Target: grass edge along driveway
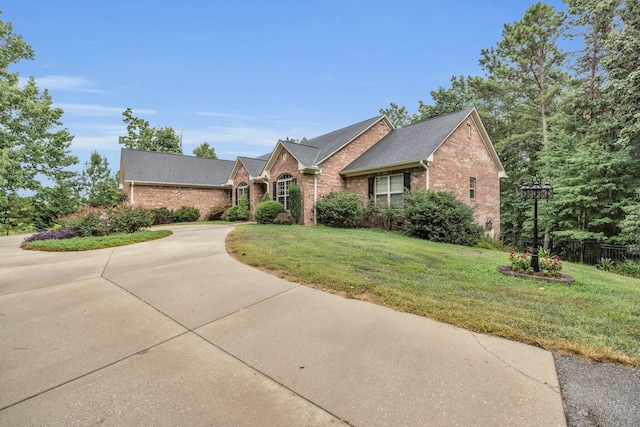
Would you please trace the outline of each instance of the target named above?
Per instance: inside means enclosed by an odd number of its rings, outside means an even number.
[[[470,330],[535,345],[556,353],[576,355],[589,360],[610,361],[640,368],[640,280],[598,270],[593,267],[565,262],[563,272],[577,279],[570,285],[517,278],[503,275],[497,271],[497,266],[509,264],[508,253],[454,245],[435,243],[402,235],[367,229],[346,230],[318,226],[314,227],[263,225],[238,225],[227,237],[227,248],[232,255],[246,264],[260,268],[297,283],[386,306],[396,310],[423,316]]]

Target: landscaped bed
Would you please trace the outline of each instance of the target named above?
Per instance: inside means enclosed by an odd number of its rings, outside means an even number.
[[[296,282],[449,323],[463,328],[532,344],[562,354],[576,354],[588,359],[614,361],[640,368],[640,280],[609,273],[588,266],[565,263],[562,272],[576,279],[571,284],[530,280],[501,274],[496,267],[509,263],[509,253],[462,246],[435,243],[402,235],[367,229],[346,230],[323,227],[290,227],[263,225],[241,225],[229,235],[227,243],[229,251],[240,260]]]
[[[146,230],[133,233],[120,233],[103,236],[74,237],[62,239],[55,239],[37,240],[23,243],[21,248],[31,250],[52,251],[56,252],[63,251],[80,251],[100,249],[126,245],[159,239],[173,234],[170,230]]]

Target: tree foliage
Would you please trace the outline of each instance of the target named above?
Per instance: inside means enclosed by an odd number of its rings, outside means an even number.
[[[14,33],[11,23],[0,20],[0,215],[4,224],[15,222],[11,218],[16,209],[10,208],[21,190],[38,191],[42,186],[41,179],[46,178],[55,181],[64,179],[74,174],[64,169],[78,162],[77,157],[68,154],[73,136],[62,125],[61,118],[63,111],[59,108],[54,108],[52,99],[47,89],[40,91],[34,78],[30,77],[24,86],[20,87],[18,73],[11,73],[8,67],[23,60],[32,60],[36,54],[20,35]]]
[[[166,127],[152,128],[147,120],[134,116],[131,108],[128,108],[122,113],[124,122],[127,126],[127,136],[119,136],[119,143],[130,149],[134,149],[148,151],[152,151],[182,154],[182,150],[180,138],[171,127]]]
[[[193,154],[198,157],[217,159],[217,156],[215,152],[215,149],[212,147],[205,141],[193,150]]]
[[[640,116],[637,109],[640,98],[640,3],[636,0],[567,0],[567,16],[541,2],[528,8],[521,20],[505,25],[501,40],[494,46],[480,51],[480,62],[484,76],[452,76],[451,87],[431,91],[432,105],[419,101],[418,111],[412,115],[403,107],[392,103],[386,114],[399,126],[471,106],[476,107],[493,142],[509,177],[501,182],[501,229],[503,237],[514,243],[532,234],[532,206],[520,199],[519,191],[523,177],[550,177],[554,190],[554,201],[540,205],[539,221],[546,231],[559,237],[577,239],[598,239],[624,243],[631,240],[629,232],[637,203],[634,193],[640,181]],[[569,39],[582,43],[582,48],[571,56],[561,50],[561,41]]]
[[[102,206],[109,207],[114,206],[123,201],[123,192],[119,189],[117,176],[112,176],[107,158],[94,151],[91,155],[89,161],[85,162],[85,168],[81,175],[82,182],[85,200],[88,205],[94,207]]]
[[[299,224],[302,216],[302,203],[301,190],[299,185],[295,182],[291,181],[288,186],[290,202],[290,211],[294,224]]]
[[[475,224],[473,210],[450,193],[429,190],[427,191],[415,191],[405,192],[403,211],[404,217],[406,221],[405,226],[406,231],[409,235],[430,241],[472,246],[480,239],[483,230],[481,226]]]

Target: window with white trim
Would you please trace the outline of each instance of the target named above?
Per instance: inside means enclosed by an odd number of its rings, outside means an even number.
[[[289,174],[282,174],[278,179],[276,185],[277,194],[276,195],[276,200],[284,206],[285,210],[289,210],[289,183],[295,179]]]
[[[239,201],[241,197],[245,194],[249,197],[248,191],[249,187],[247,183],[246,182],[242,182],[238,185],[237,189],[237,193],[236,204],[239,204]]]
[[[404,193],[404,174],[396,174],[398,175],[381,176],[375,177],[375,205],[378,207],[391,207],[395,209],[401,209],[403,205]]]

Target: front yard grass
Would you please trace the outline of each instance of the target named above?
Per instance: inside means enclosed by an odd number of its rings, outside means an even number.
[[[122,233],[96,237],[75,237],[68,239],[56,239],[42,240],[30,242],[23,242],[22,248],[31,250],[52,251],[58,252],[63,251],[82,251],[100,249],[126,245],[159,239],[173,234],[170,230],[145,230],[132,233]]]
[[[570,285],[517,278],[500,274],[496,266],[509,264],[508,253],[446,244],[440,244],[376,230],[350,230],[315,227],[254,225],[239,225],[228,237],[227,245],[230,252],[243,262],[266,270],[295,282],[437,320],[470,330],[536,345],[556,353],[578,355],[591,360],[612,361],[640,368],[640,280],[601,271],[593,267],[563,262],[563,272],[577,279]]]

